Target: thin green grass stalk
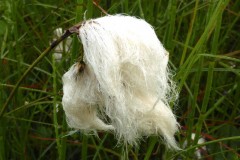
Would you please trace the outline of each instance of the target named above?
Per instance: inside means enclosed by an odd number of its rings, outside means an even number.
[[[151,3],[148,3],[148,1],[144,1],[143,5],[145,5],[148,7],[145,7],[146,12],[145,10],[146,14],[147,13],[145,17],[146,20],[153,25],[154,25],[155,17],[157,18],[157,16],[154,16],[158,14],[157,11],[157,2],[155,1]]]
[[[236,83],[234,86],[227,91],[226,91],[226,95],[222,95],[222,97],[218,99],[214,105],[210,108],[209,108],[205,114],[206,119],[211,113],[213,113],[216,109],[217,111],[218,107],[220,107],[220,106],[226,98],[226,96],[227,95],[229,95],[235,91],[238,85]]]
[[[213,78],[215,62],[210,62],[208,72],[207,81],[204,96],[200,113],[200,116],[196,125],[196,132],[195,137],[193,143],[193,144],[197,144],[199,137],[201,134],[203,123],[205,123],[205,119],[206,119],[205,115],[207,108],[208,104],[210,104],[210,102],[209,102],[212,89],[213,82]],[[216,54],[218,45],[218,41],[220,30],[222,13],[223,13],[224,10],[221,10],[222,12],[220,12],[217,19],[218,19],[217,24],[216,22],[215,30],[213,34],[212,48],[211,49],[212,54]],[[208,15],[211,15],[212,13],[213,8],[215,7],[215,3],[214,2],[212,6],[210,6],[209,13]]]
[[[240,77],[240,74],[239,69],[234,69],[230,66],[227,64],[223,62],[221,62],[217,63],[221,66],[222,66],[228,70],[228,71],[233,73],[239,77]]]
[[[236,93],[234,97],[234,99],[236,103],[235,102],[235,107],[232,112],[232,114],[230,118],[233,122],[234,120],[238,118],[235,118],[238,113],[240,113],[240,98],[239,100],[240,94],[240,85],[238,85],[236,89]],[[239,77],[236,79],[237,83],[240,81],[240,78]]]
[[[62,156],[61,154],[62,158],[62,159],[66,159],[67,155],[67,147],[68,149],[67,142],[67,137],[61,137],[60,141],[61,139],[61,150]],[[68,129],[66,128],[68,127],[66,121],[65,117],[64,119],[63,117],[62,124],[62,132]]]
[[[56,142],[54,140],[51,144],[50,142],[50,145],[44,149],[44,150],[40,155],[38,158],[38,160],[42,160],[43,158],[47,153],[48,151],[49,153],[50,149],[51,151],[54,146]]]
[[[138,5],[140,13],[140,17],[144,19],[144,13],[142,7],[142,1],[140,0],[138,0]]]
[[[187,130],[187,139],[188,145],[191,144],[192,144],[192,136],[193,132],[195,129],[194,122],[195,124],[194,118],[196,114],[198,107],[197,103],[197,99],[199,92],[201,77],[202,73],[203,59],[204,58],[200,58],[198,64],[198,70],[195,75],[195,79],[194,77],[192,84],[193,90],[193,99],[190,99],[189,110],[189,120],[187,122],[188,129]],[[190,155],[194,153],[192,152],[190,152]]]
[[[32,103],[28,103],[14,109],[13,109],[10,111],[4,114],[4,116],[7,115],[12,115],[16,112],[26,109],[28,109],[30,107],[35,107],[37,105],[41,105],[46,104],[44,105],[49,104],[53,104],[53,101],[47,100],[44,99],[51,98],[49,97],[51,96],[47,96],[40,98],[35,100],[35,101],[30,102]],[[44,101],[42,100],[46,100]]]
[[[133,150],[133,149],[134,148],[130,149],[131,154],[134,160],[138,160],[138,151],[137,150]]]
[[[235,24],[239,21],[240,17],[240,16],[236,16],[232,22],[228,25],[226,30],[224,30],[225,34],[224,35],[219,41],[219,46],[224,44],[228,38],[228,36],[232,33],[230,33],[233,29],[233,27],[237,25]],[[240,11],[236,14],[240,15]]]
[[[54,127],[54,124],[50,123],[41,122],[39,121],[35,121],[29,118],[28,119],[24,118],[20,118],[13,116],[4,115],[4,117],[8,118],[9,119],[13,119],[17,121],[24,121],[34,123],[38,125],[42,125]]]
[[[87,136],[83,134],[82,137],[82,144],[81,155],[81,159],[83,160],[87,160],[88,154],[88,137]]]
[[[53,55],[52,57],[52,65],[53,71],[52,75],[53,81],[53,95],[54,93],[53,100],[53,119],[55,134],[56,141],[58,153],[58,158],[59,160],[63,160],[65,158],[63,157],[62,156],[62,151],[61,147],[62,148],[60,140],[59,131],[58,118],[57,113],[59,109],[58,107],[57,98],[57,76],[56,74],[57,70],[56,63]]]
[[[51,76],[51,73],[47,72],[47,71],[42,69],[38,67],[34,67],[33,69],[37,71],[39,71],[47,75],[47,76]],[[19,61],[10,58],[4,57],[3,60],[7,60],[7,61],[16,63]],[[23,67],[27,66],[25,67],[30,67],[30,65],[26,63],[22,62],[20,62],[21,66]]]
[[[173,40],[172,42],[174,35],[175,25],[177,9],[177,0],[170,0],[168,4],[168,8],[167,12],[165,16],[168,17],[169,17],[169,22],[168,26],[166,30],[166,35],[164,36],[164,40],[166,47],[169,51],[171,53],[173,53],[173,49],[174,45],[173,44]]]
[[[9,30],[6,26],[4,37],[1,45],[0,53],[1,52],[0,56],[1,60],[4,56],[5,57],[8,52],[6,52],[8,51],[4,52],[6,48],[7,40]]]
[[[92,0],[88,0],[87,3],[86,17],[88,19],[92,18],[93,16],[93,1]]]
[[[22,140],[23,138],[22,142],[23,140],[23,146],[25,146],[24,150],[23,148],[23,153],[27,151],[25,151],[26,149],[29,150],[31,149],[31,145],[29,145],[29,135],[28,135],[32,128],[32,119],[33,119],[35,115],[34,113],[36,112],[37,108],[38,107],[34,107],[32,112],[29,112],[27,113],[29,121],[24,121],[20,122],[22,123],[26,126],[24,126],[25,128],[23,132],[24,137],[23,135]]]
[[[211,18],[208,23],[203,33],[195,46],[189,55],[189,56],[185,62],[181,67],[180,65],[180,69],[177,75],[177,78],[180,78],[181,76],[180,88],[181,90],[183,83],[184,80],[185,82],[188,75],[186,72],[184,75],[185,70],[187,67],[190,68],[193,66],[191,65],[193,57],[197,55],[203,46],[206,41],[207,41],[213,30],[216,24],[216,18],[225,8],[228,5],[229,1],[230,0],[224,0],[222,1],[218,1],[218,3]]]
[[[158,17],[157,15],[159,14],[160,4],[161,6],[161,0],[157,1],[155,1],[153,13],[153,17],[154,19],[153,24],[156,25]]]
[[[205,114],[207,109],[208,103],[209,105],[210,95],[212,90],[213,76],[213,71],[215,63],[213,62],[212,61],[209,65],[208,76],[206,85],[205,92],[203,100],[203,103],[201,108],[200,115],[198,122],[196,125],[196,133],[193,144],[197,144],[199,137],[201,133],[202,127],[203,124],[206,119]]]
[[[179,21],[178,25],[176,24],[177,25],[176,29],[175,33],[176,32],[173,40],[172,40],[174,44],[177,44],[187,48],[188,49],[193,49],[191,47],[187,45],[186,47],[186,43],[180,42],[175,40],[178,39],[179,35],[180,34],[181,34],[180,30],[182,26],[184,18],[184,16],[180,15],[182,16],[178,17],[178,21]]]
[[[119,157],[120,159],[122,155],[118,152],[113,150],[111,147],[111,149],[107,148],[102,148],[103,151],[108,153],[109,155],[113,155]],[[96,145],[93,145],[88,143],[87,145],[89,147],[87,148],[96,149]],[[114,147],[116,147],[115,145]],[[82,146],[82,143],[81,144]]]
[[[6,135],[5,130],[6,132],[6,125],[5,127],[6,122],[5,124],[5,119],[2,119],[0,122],[0,159],[2,160],[7,159],[5,153],[7,153],[5,149],[6,144],[5,143],[5,139],[4,138]]]
[[[129,153],[128,144],[123,144],[121,147],[121,155],[120,159],[123,160],[129,160]]]
[[[58,124],[58,116],[59,112],[58,111],[60,110],[59,106],[60,102],[57,100],[58,96],[58,92],[57,83],[58,78],[57,73],[58,73],[57,68],[58,68],[56,64],[56,59],[55,61],[54,56],[52,56],[52,65],[53,71],[52,75],[53,79],[53,113],[53,121],[55,132],[56,141],[58,153],[59,160],[65,160],[66,158],[66,143],[65,138],[61,137],[59,131],[60,126]],[[63,123],[62,124],[62,130],[66,128],[66,122],[65,122]]]
[[[129,1],[127,0],[122,0],[122,12],[125,13],[129,13]]]
[[[219,43],[220,31],[221,31],[222,19],[223,12],[221,13],[220,13],[217,19],[218,19],[213,35],[211,47],[211,54],[213,55],[217,55]],[[211,97],[212,100],[210,100],[209,105],[209,106],[213,106],[214,104],[214,99],[216,99],[216,92],[212,92]],[[215,88],[217,84],[215,83],[213,83],[212,86],[213,90]],[[214,8],[215,7],[215,3],[213,3],[211,8]],[[213,77],[214,77],[218,74],[216,73],[212,73],[214,74]],[[214,67],[216,63],[217,62],[213,62]]]
[[[97,140],[98,142],[101,140],[98,139],[94,140],[96,139],[92,136],[88,138],[92,139],[91,140],[93,144],[96,149],[96,151],[93,157],[93,159],[96,159],[97,156],[99,160],[103,159],[102,158],[99,152],[100,149],[99,148],[96,142]],[[101,143],[102,142],[100,142],[100,143]]]
[[[20,78],[23,72],[23,71],[21,63],[23,62],[23,56],[22,52],[21,41],[19,41],[19,38],[21,34],[21,32],[19,32],[20,26],[17,24],[22,22],[23,17],[18,17],[18,16],[20,13],[19,9],[23,8],[23,7],[20,1],[18,0],[16,2],[12,1],[11,10],[11,17],[13,20],[14,21],[12,30],[15,41],[16,42],[15,49],[10,52],[13,55],[11,56],[15,58],[18,60],[15,67],[19,68],[18,69],[16,73],[16,78]],[[19,145],[17,148],[19,154],[23,154],[24,152],[24,151],[20,146],[20,145],[25,146],[24,144],[25,142],[24,143],[25,134],[24,136],[25,129],[21,132],[18,131],[18,135],[14,136],[16,137],[21,136],[21,139],[14,141],[20,144]],[[14,104],[20,104],[24,103],[23,98],[23,92],[19,90],[17,90],[16,93],[17,97],[16,95],[13,99]],[[17,125],[21,125],[25,127],[25,123],[21,123]],[[18,116],[22,114],[22,112],[21,114],[20,112],[15,115]],[[9,106],[10,109],[14,108],[14,106]],[[14,82],[15,83],[17,81],[12,80],[12,82]],[[1,118],[1,112],[0,114],[0,120]],[[23,27],[25,29],[26,29],[24,25]],[[16,120],[15,123],[17,124]]]
[[[79,40],[77,36],[78,35],[74,35],[73,37],[71,49],[71,58],[70,56],[71,60],[71,64],[75,63],[80,56],[82,57],[84,56],[79,54],[80,52],[80,45]],[[75,16],[76,14],[75,23],[79,23],[79,22],[83,21],[84,9],[83,10],[84,1],[82,0],[76,0],[76,9]]]
[[[144,160],[149,160],[152,154],[154,147],[155,146],[157,142],[157,138],[155,137],[151,137],[150,140],[148,148],[146,152],[146,154],[144,158]]]
[[[197,12],[198,8],[199,0],[196,0],[194,10],[193,15],[191,19],[191,22],[190,23],[188,32],[187,37],[185,42],[183,51],[180,62],[180,66],[182,65],[185,59],[189,43],[191,35],[192,35],[193,28]]]
[[[7,159],[5,154],[7,153],[6,149],[5,145],[6,146],[5,142],[6,138],[5,140],[7,130],[6,129],[6,124],[8,124],[4,121],[6,121],[6,118],[4,118],[0,120],[0,160],[2,160]],[[0,104],[3,104],[5,95],[4,94],[4,87],[0,85]],[[0,73],[0,77],[1,76],[4,74]]]
[[[215,59],[215,61],[217,61],[221,62],[222,60],[226,60],[231,61],[236,63],[240,63],[240,59],[236,58],[228,57],[230,56],[219,55],[205,54],[199,54],[199,56],[208,57]]]
[[[53,93],[50,93],[46,91],[32,88],[24,87],[19,87],[19,90],[23,90],[31,92],[38,92],[39,93],[51,95]],[[6,84],[0,84],[1,87],[14,88],[15,86],[14,85]]]
[[[97,157],[99,157],[100,159],[101,155],[99,153],[100,151],[103,147],[103,145],[108,136],[108,134],[105,134],[105,135],[102,140],[101,140],[99,145],[98,146],[95,144],[96,145],[96,149],[97,149],[94,155],[93,160],[97,160]]]
[[[216,24],[215,31],[214,30],[212,45],[210,46],[212,46],[211,50],[211,54],[216,55],[218,50],[219,42],[220,31],[221,29],[222,19],[223,9],[222,11],[217,18],[218,19]]]
[[[215,140],[209,141],[201,144],[197,144],[186,149],[178,152],[171,157],[171,159],[175,157],[177,157],[177,155],[181,155],[182,153],[187,152],[191,150],[193,150],[197,148],[202,146],[206,146],[210,144],[219,143],[223,142],[224,141],[238,141],[240,140],[240,136],[231,136],[233,137],[228,137],[222,138]]]

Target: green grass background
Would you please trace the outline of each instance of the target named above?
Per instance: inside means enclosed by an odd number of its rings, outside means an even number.
[[[189,160],[196,159],[193,154],[198,146],[197,141],[200,136],[206,139],[207,152],[202,159],[231,160],[236,160],[240,158],[240,57],[240,0],[97,0],[93,1],[89,0],[0,0],[0,87],[0,160],[15,159],[33,160],[38,159],[98,159],[102,160],[115,159],[146,159],[164,159]],[[116,145],[116,141],[111,133],[99,132],[99,137],[84,135],[80,132],[74,132],[67,127],[63,110],[61,105],[62,91],[61,77],[82,53],[82,47],[76,36],[74,36],[71,50],[63,53],[63,59],[59,64],[54,61],[51,53],[44,57],[25,78],[9,103],[3,111],[3,107],[13,88],[25,71],[32,63],[49,45],[53,38],[53,31],[60,26],[65,29],[85,19],[100,17],[104,15],[100,7],[110,14],[123,13],[143,18],[153,26],[159,38],[170,53],[170,66],[175,72],[174,78],[177,83],[180,93],[178,104],[172,106],[181,126],[180,132],[175,135],[181,149],[185,141],[189,142],[183,150],[175,152],[165,148],[160,138],[154,137],[145,137],[137,149],[127,146]],[[195,140],[190,140],[192,132],[196,134]]]

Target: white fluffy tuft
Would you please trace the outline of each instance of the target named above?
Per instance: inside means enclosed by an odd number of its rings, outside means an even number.
[[[161,135],[169,147],[177,149],[178,148],[175,141],[174,136],[178,129],[178,124],[169,106],[168,102],[176,99],[177,95],[173,83],[169,77],[168,68],[168,53],[158,39],[152,27],[143,20],[128,16],[118,15],[113,16],[107,16],[100,18],[86,21],[79,30],[79,36],[84,48],[84,58],[85,66],[82,72],[79,68],[81,64],[77,63],[72,66],[69,71],[64,74],[63,79],[63,88],[64,94],[62,102],[68,121],[70,127],[87,131],[104,130],[113,130],[118,139],[126,143],[136,145],[138,141],[142,136],[157,135]]]

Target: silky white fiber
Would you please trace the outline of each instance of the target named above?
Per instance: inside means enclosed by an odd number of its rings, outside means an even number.
[[[144,20],[129,16],[119,15],[113,15],[85,21],[79,30],[79,36],[84,49],[84,64],[79,62],[73,65],[68,72],[63,75],[63,89],[64,93],[62,102],[69,126],[86,132],[99,130],[112,131],[120,142],[136,145],[143,136],[160,135],[170,148],[178,148],[173,135],[178,131],[178,124],[174,115],[169,106],[169,102],[176,100],[177,96],[176,90],[167,66],[169,57],[168,53],[158,39],[152,27]]]

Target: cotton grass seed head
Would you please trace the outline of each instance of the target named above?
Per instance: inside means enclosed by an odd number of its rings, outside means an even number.
[[[96,130],[112,131],[120,142],[136,145],[139,140],[143,136],[157,135],[161,136],[170,148],[178,148],[175,141],[174,136],[178,129],[178,124],[174,115],[169,106],[169,102],[174,100],[177,96],[174,85],[170,77],[168,66],[167,67],[169,55],[157,37],[153,29],[148,23],[143,20],[128,16],[118,15],[114,16],[107,16],[86,21],[79,29],[79,36],[84,49],[84,63],[75,63],[63,76],[63,87],[64,95],[62,101],[63,107],[66,114],[68,123],[70,127],[84,131],[98,131]]]

